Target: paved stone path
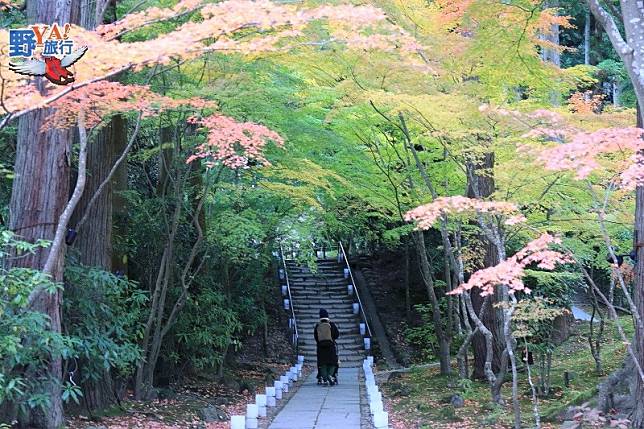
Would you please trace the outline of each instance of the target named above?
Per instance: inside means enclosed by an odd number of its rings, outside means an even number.
[[[315,371],[310,375],[272,422],[268,429],[360,429],[361,425],[360,394],[359,385],[359,368],[340,368],[338,374],[339,384],[332,387],[321,386],[317,385],[316,375]]]

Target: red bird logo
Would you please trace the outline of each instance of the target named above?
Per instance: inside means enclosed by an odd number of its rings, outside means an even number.
[[[9,69],[20,74],[34,76],[45,76],[51,82],[58,85],[66,85],[74,81],[74,75],[66,68],[72,65],[80,59],[88,49],[85,45],[60,59],[56,57],[44,57],[44,60],[31,59],[20,63],[9,63]]]

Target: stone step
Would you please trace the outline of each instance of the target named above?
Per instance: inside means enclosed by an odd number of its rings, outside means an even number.
[[[336,322],[349,322],[353,321],[358,323],[359,315],[354,315],[349,311],[341,311],[331,308],[326,309],[328,310],[330,316],[330,320]],[[315,308],[315,311],[303,310],[299,310],[297,306],[294,306],[295,311],[296,320],[300,321],[319,321],[319,310]]]
[[[334,317],[331,319],[336,325],[344,327],[349,326],[355,326],[359,327],[360,319],[357,317],[353,318],[343,317]],[[295,312],[295,319],[299,327],[300,326],[313,326],[321,320],[316,317],[303,317]]]
[[[312,276],[335,276],[344,277],[344,270],[340,268],[321,268],[315,272],[308,269],[288,268],[289,277],[301,275]]]
[[[337,318],[344,318],[357,317],[358,315],[353,315],[352,303],[348,303],[339,305],[333,304],[329,305],[325,303],[315,303],[312,305],[302,305],[295,301],[293,307],[295,313],[308,318],[313,317],[319,320],[319,310],[322,308],[326,309],[332,321]]]
[[[290,285],[291,291],[297,290],[298,291],[314,291],[337,292],[346,292],[349,282],[341,281],[343,282],[327,282],[329,283],[321,282],[291,282]]]
[[[338,352],[339,356],[348,357],[365,354],[363,347],[347,348],[349,347],[339,347]],[[306,354],[315,356],[317,348],[313,345],[308,345],[300,342],[298,349],[301,354]]]
[[[314,298],[298,297],[292,295],[292,297],[294,308],[305,310],[315,310],[319,311],[321,308],[325,308],[329,312],[333,309],[338,311],[345,312],[348,314],[352,314],[353,305],[354,301],[347,299],[343,300],[333,299],[328,299],[316,297]]]
[[[360,335],[346,335],[341,337],[336,340],[337,345],[352,345],[356,344],[360,345],[364,343]],[[315,346],[315,340],[312,334],[305,336],[300,334],[300,341],[310,345]]]
[[[316,295],[332,297],[343,297],[348,295],[347,285],[340,285],[331,287],[322,285],[323,286],[316,286],[311,285],[302,287],[298,286],[291,286],[291,295],[300,294],[306,296],[316,296]]]
[[[307,269],[302,269],[287,267],[287,270],[289,274],[289,278],[292,275],[306,274],[307,275],[325,275],[344,276],[344,270],[341,268],[323,267],[314,272],[314,271]]]
[[[340,367],[349,367],[357,364],[361,365],[366,355],[367,354],[360,352],[362,353],[356,353],[352,355],[338,356],[340,363]],[[315,365],[317,361],[317,356],[314,352],[310,354],[299,351],[305,358],[305,362]]]
[[[316,297],[309,298],[292,295],[293,302],[295,307],[302,309],[317,309],[319,312],[320,306],[326,306],[330,308],[338,308],[344,311],[352,312],[352,308],[353,300],[344,299]]]
[[[346,361],[347,360],[355,360],[364,359],[365,354],[364,350],[358,350],[354,351],[339,351],[338,357],[342,360]],[[312,357],[315,362],[317,355],[314,349],[305,350],[300,346],[298,349],[298,353],[303,355],[306,357]],[[305,360],[310,360],[309,358]]]
[[[351,355],[349,354],[357,353],[363,351],[363,346],[358,344],[350,345],[338,346],[338,356]],[[300,351],[306,351],[311,353],[315,353],[317,349],[315,344],[310,344],[302,343],[298,346]]]
[[[343,288],[336,291],[316,290],[303,290],[291,289],[291,295],[293,298],[308,299],[314,300],[315,299],[322,299],[326,301],[350,302],[354,302],[354,297],[346,292],[346,289]]]
[[[345,332],[348,334],[354,330],[354,329],[359,331],[359,321],[357,320],[352,321],[334,322],[337,325],[341,335]],[[297,323],[298,331],[303,333],[312,332],[317,321],[297,319]]]
[[[355,360],[364,359],[365,354],[364,350],[358,350],[352,351],[340,350],[338,355],[341,360]],[[315,362],[317,354],[315,349],[303,349],[302,346],[298,346],[298,353],[303,355],[306,357],[312,357]]]
[[[298,286],[317,286],[326,285],[333,286],[347,284],[351,283],[351,279],[345,279],[342,277],[321,277],[295,276],[289,275],[289,283],[291,287]],[[286,284],[285,282],[282,284]]]
[[[349,320],[347,321],[334,321],[338,327],[341,332],[345,332],[349,329],[359,329],[359,320]],[[305,332],[311,331],[312,333],[317,320],[311,320],[297,319],[296,317],[298,330]]]
[[[359,325],[357,321],[353,321],[341,322],[333,321],[341,332],[346,332],[356,330],[359,332]],[[308,331],[308,330],[312,331],[316,325],[317,321],[310,320],[296,319],[298,328],[299,330]]]
[[[293,296],[294,304],[294,308],[304,313],[315,313],[319,315],[320,305],[327,305],[326,309],[333,318],[330,311],[342,312],[342,314],[351,315],[353,310],[353,301],[349,300],[336,302],[324,300],[320,300],[309,303],[308,300],[297,301]]]
[[[316,302],[308,303],[308,300],[297,301],[294,297],[293,309],[302,313],[307,313],[319,315],[319,311],[322,307],[327,310],[332,319],[334,317],[333,313],[344,315],[353,315],[353,302],[349,301],[341,302],[331,302],[323,300],[319,300]]]
[[[336,291],[314,290],[303,290],[291,289],[291,295],[293,298],[308,299],[322,299],[328,301],[333,301],[344,302],[349,301],[353,302],[355,298],[353,295],[349,295],[346,291],[347,290],[343,288]]]
[[[357,315],[343,315],[347,313],[330,313],[330,319],[337,324],[340,323],[353,323],[357,325],[359,323],[360,317]],[[317,323],[319,320],[318,313],[303,313],[296,310],[295,312],[296,318],[297,323]],[[341,316],[338,314],[342,314]]]
[[[343,289],[333,292],[328,291],[312,290],[304,291],[291,289],[291,295],[293,299],[298,298],[308,300],[323,300],[326,302],[337,302],[341,303],[350,302],[354,302],[354,297],[350,295]]]
[[[338,271],[343,272],[344,267],[337,264],[328,264],[319,264],[315,267],[317,272],[328,271]],[[295,264],[287,264],[287,268],[290,272],[291,270],[296,271],[305,271],[312,272],[311,268],[307,266],[299,266]]]

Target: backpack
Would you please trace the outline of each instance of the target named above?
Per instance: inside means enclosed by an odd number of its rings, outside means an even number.
[[[324,344],[328,342],[333,343],[333,340],[331,326],[329,322],[320,322],[316,328],[317,335],[318,339],[318,343]]]

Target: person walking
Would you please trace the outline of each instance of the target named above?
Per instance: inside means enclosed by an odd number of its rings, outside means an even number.
[[[335,371],[338,360],[337,350],[335,342],[340,334],[336,324],[330,321],[328,313],[326,309],[320,309],[319,313],[320,321],[315,325],[314,332],[314,337],[316,342],[317,350],[318,376],[318,384],[323,384],[332,386],[337,383],[334,378]]]

